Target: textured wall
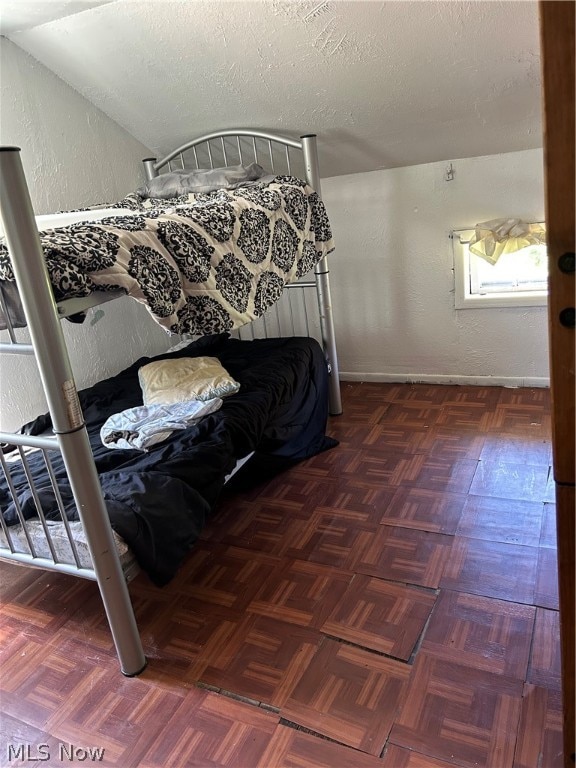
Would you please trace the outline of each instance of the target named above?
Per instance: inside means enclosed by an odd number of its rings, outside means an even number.
[[[149,151],[70,87],[8,40],[0,37],[1,97],[0,143],[20,146],[34,208],[38,214],[119,199],[141,183],[140,161]],[[146,309],[126,297],[103,307],[104,317],[93,327],[94,314],[81,326],[62,323],[79,388],[84,386],[120,370],[141,355],[163,351],[170,343],[165,333],[149,319]],[[46,408],[35,362],[30,357],[2,356],[0,360],[0,413],[2,428],[12,430]]]
[[[331,280],[341,370],[361,378],[431,378],[439,380],[491,377],[492,383],[516,383],[548,378],[547,316],[545,307],[454,310],[453,254],[449,231],[501,216],[517,216],[531,220],[544,220],[542,153],[539,149],[454,161],[455,180],[444,182],[445,162],[325,179],[321,186],[332,224],[337,248],[330,258]]]

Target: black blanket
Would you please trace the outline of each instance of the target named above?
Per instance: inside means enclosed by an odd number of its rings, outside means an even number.
[[[143,357],[123,372],[80,393],[80,399],[112,527],[129,545],[141,566],[157,585],[165,584],[172,578],[198,536],[223,487],[225,477],[234,467],[237,459],[256,451],[244,472],[244,482],[260,480],[259,467],[271,472],[336,445],[325,433],[328,410],[328,374],[323,352],[313,339],[295,338],[240,341],[221,334],[196,341],[179,352],[157,358],[209,355],[218,358],[223,366],[241,385],[239,393],[226,398],[220,410],[202,419],[197,425],[178,432],[145,453],[134,450],[112,450],[102,446],[99,433],[101,425],[112,414],[143,403],[137,370],[151,359]],[[32,455],[30,462],[47,519],[59,519],[60,515],[40,455]],[[53,460],[68,519],[79,519],[60,455]],[[13,466],[12,475],[26,517],[37,516],[21,467]],[[18,521],[6,484],[0,486],[0,506],[8,525]],[[50,426],[49,416],[42,416],[23,429],[30,434],[40,433]]]

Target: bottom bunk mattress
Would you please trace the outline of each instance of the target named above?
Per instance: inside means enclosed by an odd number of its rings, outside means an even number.
[[[153,359],[142,358],[121,373],[79,393],[96,465],[113,530],[125,541],[141,567],[158,586],[171,580],[199,535],[216,502],[225,481],[240,458],[253,454],[242,470],[243,485],[260,482],[263,477],[334,446],[337,442],[325,435],[328,412],[328,370],[322,349],[313,338],[263,339],[244,342],[222,334],[201,339],[176,352],[152,358],[157,361],[172,358],[215,357],[240,386],[238,393],[224,397],[221,408],[145,450],[113,449],[102,445],[100,428],[112,415],[143,404],[138,372]],[[46,520],[59,520],[58,504],[41,456],[30,455],[28,462]],[[37,517],[36,506],[22,467],[11,461],[10,476],[25,518]],[[52,461],[67,519],[74,521],[78,516],[62,459],[58,454]],[[0,509],[9,527],[19,523],[12,495],[4,479],[0,487]],[[44,414],[21,430],[29,434],[41,434],[51,427],[50,418]]]
[[[73,521],[68,523],[68,532],[63,522],[52,520],[46,520],[46,526],[49,532],[52,545],[59,563],[74,564],[83,569],[92,570],[93,564],[85,532],[81,522]],[[32,554],[31,544],[34,551],[34,557],[54,561],[43,525],[40,520],[28,519],[26,523],[26,529],[20,524],[9,527],[10,542],[16,553]],[[126,544],[117,533],[113,531],[113,538],[125,579],[129,582],[138,574],[140,570],[133,554]],[[10,545],[4,531],[0,529],[0,547],[9,550]],[[70,537],[74,544],[74,553],[70,542]],[[26,566],[35,564],[26,562]]]

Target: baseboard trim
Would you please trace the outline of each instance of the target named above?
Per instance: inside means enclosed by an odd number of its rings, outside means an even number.
[[[344,372],[340,371],[340,381],[361,382],[406,383],[415,383],[459,385],[497,386],[516,388],[523,387],[547,388],[551,385],[548,377],[518,377],[496,376],[474,376],[427,374],[408,374],[386,373],[382,372],[371,373]]]

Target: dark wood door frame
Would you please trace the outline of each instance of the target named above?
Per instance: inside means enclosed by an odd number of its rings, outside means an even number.
[[[575,241],[575,174],[575,26],[576,4],[571,0],[539,0],[543,83],[544,117],[544,154],[549,266],[549,318],[550,364],[553,417],[553,465],[556,487],[558,562],[563,698],[564,766],[574,767],[575,737],[575,546],[575,381],[574,377],[575,353],[574,309],[575,305],[574,263]]]

